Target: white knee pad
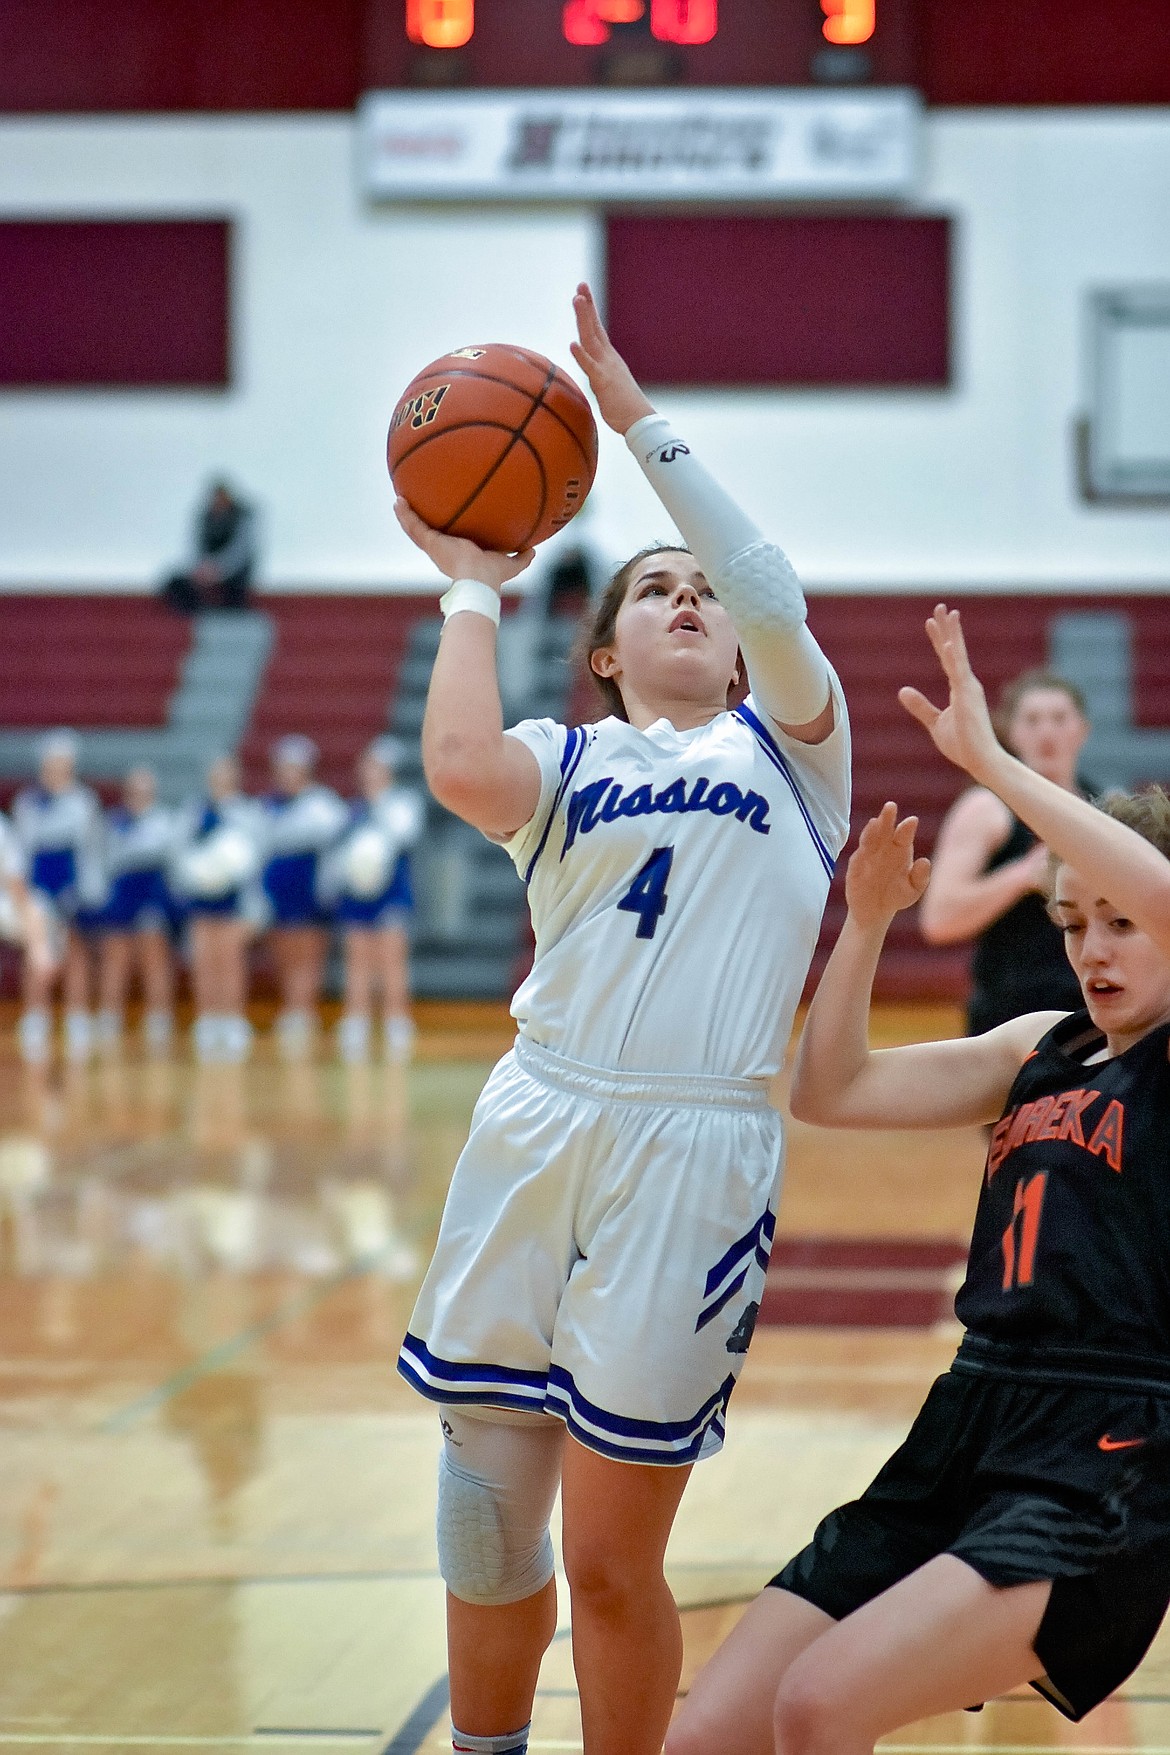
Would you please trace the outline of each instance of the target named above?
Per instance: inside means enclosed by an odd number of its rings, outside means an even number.
[[[437,1533],[440,1572],[453,1595],[466,1602],[483,1605],[509,1604],[538,1593],[554,1574],[553,1550],[548,1527],[559,1481],[565,1427],[553,1417],[538,1416],[518,1425],[486,1408],[472,1416],[451,1406],[441,1407],[444,1447],[439,1470]]]

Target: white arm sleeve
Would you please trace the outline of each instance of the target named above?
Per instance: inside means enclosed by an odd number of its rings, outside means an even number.
[[[733,622],[739,636],[753,697],[777,723],[802,726],[823,712],[831,697],[828,664],[805,623],[806,605],[799,579],[782,549],[769,542],[698,461],[662,415],[652,414],[633,424],[625,440]]]

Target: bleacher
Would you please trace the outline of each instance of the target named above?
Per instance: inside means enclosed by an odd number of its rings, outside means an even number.
[[[1021,594],[959,597],[971,657],[993,704],[1005,682],[1028,667],[1048,664],[1072,678],[1086,693],[1095,729],[1084,756],[1084,772],[1099,785],[1132,784],[1170,776],[1170,736],[1158,728],[1170,724],[1170,624],[1162,597],[1151,595],[1099,596]],[[965,783],[898,703],[897,687],[910,683],[938,702],[944,698],[938,669],[922,628],[935,597],[867,594],[817,597],[810,606],[810,623],[840,675],[850,707],[854,745],[853,833],[889,798],[920,817],[919,845],[931,851],[943,814]],[[896,919],[875,987],[884,998],[956,998],[966,993],[967,948],[931,948],[920,939],[913,911]],[[844,917],[843,872],[834,883],[810,980],[814,982]]]
[[[1104,785],[1170,777],[1170,735],[1158,728],[1170,725],[1170,622],[1163,597],[1152,595],[1099,596],[1019,594],[958,597],[974,662],[994,703],[1003,684],[1025,668],[1050,663],[1065,669],[1088,695],[1096,730],[1086,753],[1085,771]],[[966,782],[941,756],[897,701],[897,688],[908,683],[941,701],[940,673],[922,630],[937,596],[865,593],[813,596],[808,622],[838,671],[849,705],[853,740],[853,835],[890,798],[920,818],[919,846],[930,853],[941,819]],[[968,948],[934,948],[922,942],[912,910],[894,921],[875,988],[887,999],[956,999],[965,994]],[[831,892],[807,991],[811,991],[844,919],[843,860]],[[598,716],[599,698],[586,677],[578,677],[569,713],[574,722]],[[1103,637],[1123,627],[1129,630],[1131,672]],[[1130,720],[1139,737],[1126,736]],[[1107,618],[1103,627],[1086,616]]]
[[[82,768],[108,792],[123,763],[153,759],[175,795],[194,783],[198,751],[246,724],[242,747],[247,786],[261,791],[267,783],[267,747],[282,732],[303,731],[321,746],[321,778],[349,795],[357,756],[373,735],[392,727],[408,747],[402,778],[421,783],[417,741],[438,628],[433,596],[322,593],[264,595],[253,613],[204,615],[189,622],[138,596],[17,595],[4,597],[4,639],[0,646],[0,784],[6,797],[31,770],[31,753],[39,731],[66,722],[85,732]],[[1096,728],[1085,770],[1103,783],[1165,777],[1170,769],[1170,699],[1170,621],[1158,596],[1096,597],[1025,594],[961,599],[973,657],[993,700],[1003,682],[1026,667],[1055,659],[1089,691]],[[939,674],[922,632],[931,597],[869,593],[813,597],[809,622],[836,666],[849,701],[854,734],[854,830],[889,797],[921,817],[920,845],[929,852],[941,818],[963,783],[899,706],[895,688],[906,681],[939,698]],[[420,901],[418,964],[421,991],[504,992],[524,968],[523,897],[505,856],[432,804],[418,866]],[[955,998],[964,991],[967,951],[926,947],[910,914],[896,921],[877,984],[885,998]],[[542,635],[537,693],[525,710],[582,719],[596,715],[599,703],[585,677],[570,679],[565,667],[569,623]],[[831,893],[813,979],[838,931],[844,907],[840,875]]]
[[[46,728],[68,724],[81,735],[79,772],[108,798],[131,767],[144,763],[156,770],[162,799],[174,802],[193,791],[212,755],[235,747],[251,712],[255,686],[265,661],[270,637],[268,619],[253,612],[210,612],[193,620],[175,616],[149,596],[59,594],[3,596],[4,641],[0,645],[0,787],[6,797],[35,770],[37,740]]]
[[[145,731],[162,729],[192,637],[191,624],[168,613],[152,599],[128,595],[28,594],[6,594],[1,601],[3,637],[0,641],[0,794],[5,800],[31,771],[35,740],[45,728],[61,725],[91,728],[107,733],[124,728]]]
[[[247,788],[261,792],[268,783],[268,750],[274,738],[291,731],[311,736],[321,750],[320,779],[347,795],[353,792],[355,759],[373,737],[387,729],[397,676],[415,623],[436,613],[434,596],[315,593],[264,596],[258,603],[273,624],[273,643],[241,751]]]
[[[5,595],[2,600],[3,638],[0,642],[0,725],[4,728],[42,728],[47,724],[143,727],[163,725],[170,697],[177,685],[180,663],[191,642],[191,624],[165,610],[152,599],[126,595]]]

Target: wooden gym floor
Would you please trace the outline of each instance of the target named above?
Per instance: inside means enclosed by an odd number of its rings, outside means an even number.
[[[438,1421],[391,1369],[474,1099],[510,1032],[502,1012],[424,1012],[419,1057],[410,1069],[281,1064],[264,1041],[247,1068],[196,1068],[185,1054],[151,1063],[134,1047],[85,1069],[24,1070],[13,1057],[10,1019],[0,1038],[0,1749],[95,1750],[440,1751],[446,1743],[443,1606],[431,1532]],[[759,1329],[732,1409],[724,1454],[694,1471],[669,1553],[669,1575],[685,1615],[687,1680],[771,1571],[804,1541],[822,1510],[859,1489],[898,1440],[956,1340],[945,1306],[975,1199],[983,1146],[977,1134],[836,1136],[793,1127],[770,1312],[787,1320]],[[1077,1749],[1084,1755],[1170,1755],[1170,1633],[1123,1692],[1076,1728],[1030,1693],[908,1729],[887,1746],[911,1755]],[[544,1664],[532,1750],[578,1750],[581,1732],[564,1629]],[[956,1027],[949,1012],[887,1011],[879,1026],[890,1041]]]

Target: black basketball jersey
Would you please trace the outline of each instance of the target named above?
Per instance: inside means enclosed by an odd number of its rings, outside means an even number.
[[[971,965],[972,986],[968,1009],[968,1032],[975,1035],[1007,1020],[1034,1010],[1077,1008],[1083,1003],[1080,987],[1065,954],[1063,935],[1048,914],[1044,898],[1037,892],[1023,896],[985,929],[975,942]],[[1009,836],[989,859],[984,872],[991,872],[1027,853],[1037,840],[1031,830],[1014,816]]]
[[[1101,1048],[1104,1039],[1083,1010],[1061,1021],[1044,1036],[1013,1082],[1004,1114],[992,1132],[965,1280],[954,1305],[969,1334],[959,1357],[991,1367],[1012,1359],[1027,1366],[1029,1375],[1080,1373],[1170,1378],[1170,1024],[1153,1030],[1120,1056],[1086,1065],[1084,1058]]]

